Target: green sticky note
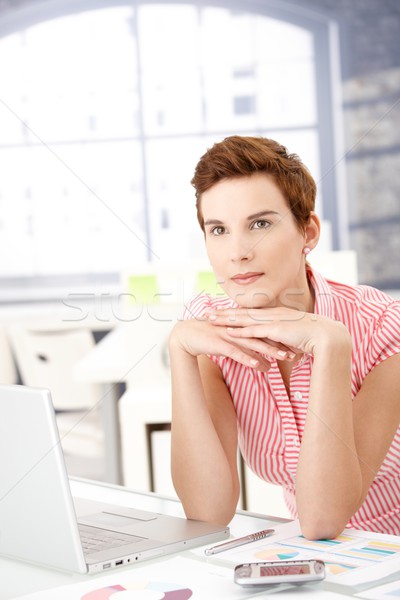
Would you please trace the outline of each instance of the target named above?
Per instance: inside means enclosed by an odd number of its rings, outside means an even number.
[[[129,295],[132,303],[147,304],[159,303],[159,295],[156,275],[148,275],[132,275],[127,277],[127,292]]]
[[[208,294],[215,296],[223,294],[222,290],[218,283],[214,273],[211,271],[201,271],[197,273],[196,282],[196,292]]]

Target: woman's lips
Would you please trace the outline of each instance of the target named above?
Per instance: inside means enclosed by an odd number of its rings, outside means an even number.
[[[263,274],[264,273],[256,272],[258,273],[252,272],[242,274],[238,274],[232,277],[231,280],[233,280],[235,284],[242,285],[246,285],[251,284],[257,281]]]

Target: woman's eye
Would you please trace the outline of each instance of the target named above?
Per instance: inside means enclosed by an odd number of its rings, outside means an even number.
[[[225,231],[225,228],[221,226],[217,226],[213,228],[212,227],[211,234],[217,236],[218,236],[222,235]]]
[[[270,222],[262,219],[255,221],[252,226],[255,229],[263,229],[268,228],[271,224]]]

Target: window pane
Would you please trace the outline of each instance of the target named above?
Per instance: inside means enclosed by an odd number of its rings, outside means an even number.
[[[207,146],[212,144],[212,140],[200,137],[150,140],[146,143],[147,169],[152,247],[159,260],[171,261],[194,260],[205,257],[203,236],[196,218],[194,190],[190,183],[196,162]]]
[[[316,125],[317,120],[314,82],[315,72],[312,34],[304,29],[263,16],[240,13],[235,14],[228,10],[208,8],[202,12],[201,31],[201,51],[207,126],[209,130],[283,127]],[[221,43],[221,32],[223,32],[223,43]],[[291,41],[283,44],[282,39]]]
[[[0,81],[2,86],[0,165],[3,175],[0,181],[0,250],[0,276],[119,272],[125,265],[153,261],[205,260],[202,234],[196,220],[194,189],[189,184],[198,158],[215,142],[231,134],[263,135],[277,139],[299,154],[318,180],[320,176],[318,145],[320,124],[317,117],[313,34],[308,30],[259,14],[198,5],[148,4],[129,6],[113,6],[46,21],[0,40]]]
[[[198,45],[199,11],[195,6],[155,5],[142,6],[138,12],[138,21],[143,97],[143,115],[144,131],[146,135],[165,134],[178,134],[202,130],[202,93],[200,73],[198,67]]]
[[[68,140],[106,136],[125,136],[138,134],[138,125],[135,116],[138,110],[136,57],[134,40],[131,29],[132,10],[127,8],[92,11],[51,21],[29,28],[23,36],[23,44],[26,50],[25,57],[28,78],[25,87],[25,94],[29,108],[28,117],[30,127],[43,139],[49,141],[61,139]]]

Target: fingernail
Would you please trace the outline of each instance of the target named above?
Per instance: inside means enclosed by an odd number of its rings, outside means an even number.
[[[287,355],[288,354],[287,351],[279,350],[277,351],[277,355],[283,358],[285,358]]]
[[[259,361],[255,359],[250,359],[250,364],[253,366],[257,366],[259,363]]]
[[[288,358],[292,360],[293,359],[295,358],[296,354],[291,352],[288,354]]]

